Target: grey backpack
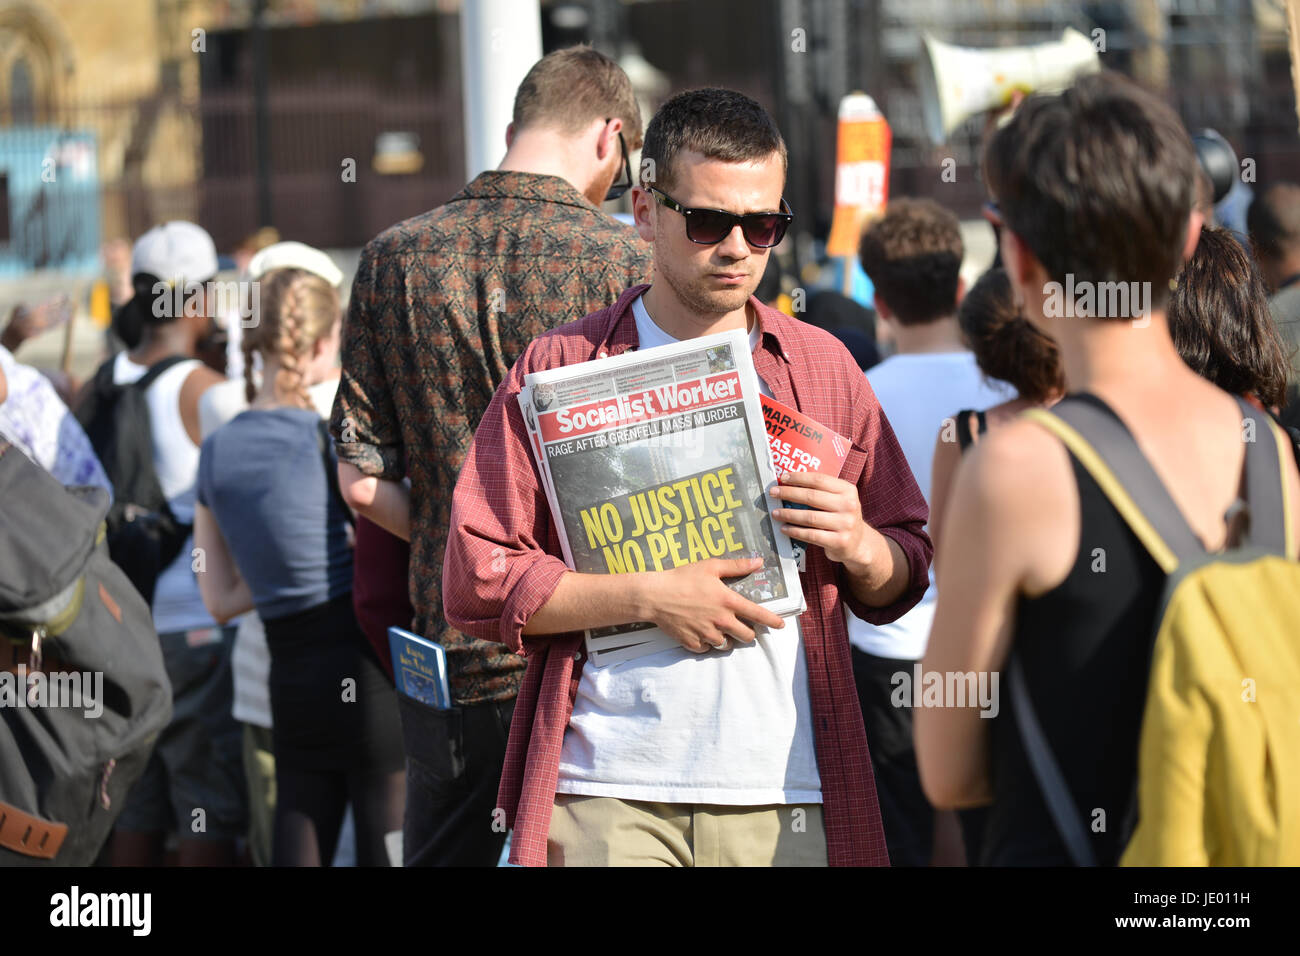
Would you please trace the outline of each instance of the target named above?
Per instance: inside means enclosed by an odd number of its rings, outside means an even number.
[[[171,718],[172,696],[149,606],[109,555],[105,542],[106,491],[99,488],[66,488],[0,436],[0,865],[90,865],[99,853],[132,785],[144,769],[158,734]]]

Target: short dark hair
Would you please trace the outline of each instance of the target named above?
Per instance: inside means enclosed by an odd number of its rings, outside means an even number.
[[[1273,184],[1255,197],[1247,211],[1246,224],[1256,255],[1279,260],[1291,254],[1300,253],[1300,185],[1287,182]]]
[[[1169,281],[1179,269],[1190,214],[1196,200],[1199,166],[1189,135],[1174,111],[1157,97],[1119,74],[1104,71],[1080,78],[1061,94],[1033,94],[1022,102],[1009,121],[991,137],[984,155],[984,175],[1006,224],[1034,253],[1051,279],[1064,284],[1072,273],[1076,281],[1149,283],[1151,308],[1161,308],[1168,299]]]
[[[643,134],[642,117],[630,79],[617,63],[589,46],[579,45],[551,52],[533,65],[517,89],[511,121],[517,130],[533,126],[550,126],[569,134],[578,134],[596,119],[619,118],[623,123],[623,134],[630,151],[641,147]]]
[[[789,168],[785,143],[773,119],[758,102],[739,92],[720,88],[702,88],[676,94],[661,105],[647,127],[642,155],[643,184],[670,188],[673,184],[673,162],[680,151],[694,151],[708,158],[731,162],[743,162],[762,159],[775,152],[780,155],[783,173]]]
[[[904,199],[891,200],[882,216],[869,224],[859,240],[859,257],[863,268],[879,295],[894,313],[901,325],[917,325],[952,315],[957,308],[957,291],[964,250],[959,221],[954,214],[931,199]]]
[[[1286,403],[1286,388],[1291,369],[1289,352],[1270,313],[1264,283],[1256,265],[1239,242],[1224,228],[1204,227],[1194,254],[1180,273],[1176,290],[1171,294],[1166,313],[1170,334],[1181,357],[1196,372],[1232,395],[1254,394],[1262,403],[1280,407]]]
[[[988,378],[1004,381],[1014,386],[1020,397],[1035,403],[1041,403],[1065,389],[1064,375],[1056,342],[1028,321],[1018,305],[1007,273],[1002,268],[991,268],[983,274],[964,297],[958,310],[958,322],[964,339],[973,352],[978,366]]]

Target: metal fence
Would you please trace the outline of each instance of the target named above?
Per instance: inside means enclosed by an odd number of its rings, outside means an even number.
[[[382,90],[365,84],[333,79],[313,84],[278,85],[268,90],[267,111],[270,223],[259,222],[255,96],[251,87],[228,89],[204,96],[200,110],[203,174],[199,189],[198,216],[222,247],[230,247],[259,226],[273,223],[283,236],[330,248],[360,246],[391,224],[443,203],[464,184],[460,97],[430,96],[417,91]],[[385,143],[397,140],[401,153],[385,149]]]

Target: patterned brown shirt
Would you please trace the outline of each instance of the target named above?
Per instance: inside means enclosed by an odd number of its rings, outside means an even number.
[[[339,457],[365,474],[391,480],[411,479],[411,540],[410,597],[416,613],[414,630],[446,647],[453,698],[461,704],[510,699],[517,694],[526,662],[500,644],[462,634],[445,623],[441,598],[443,560],[455,484],[478,423],[498,387],[529,343],[543,332],[612,304],[626,287],[652,278],[651,248],[632,229],[606,215],[560,177],[516,172],[484,171],[445,205],[392,227],[365,246],[355,278],[342,343],[342,375],[331,422]]]

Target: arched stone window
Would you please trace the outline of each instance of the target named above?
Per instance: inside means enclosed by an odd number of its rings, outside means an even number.
[[[37,121],[36,97],[31,70],[26,59],[21,56],[14,59],[10,68],[8,89],[9,95],[9,110],[10,122],[14,125],[31,125]]]
[[[61,90],[74,62],[72,45],[64,27],[50,11],[29,0],[0,0],[0,125],[36,125],[56,122],[56,109],[59,104]]]

